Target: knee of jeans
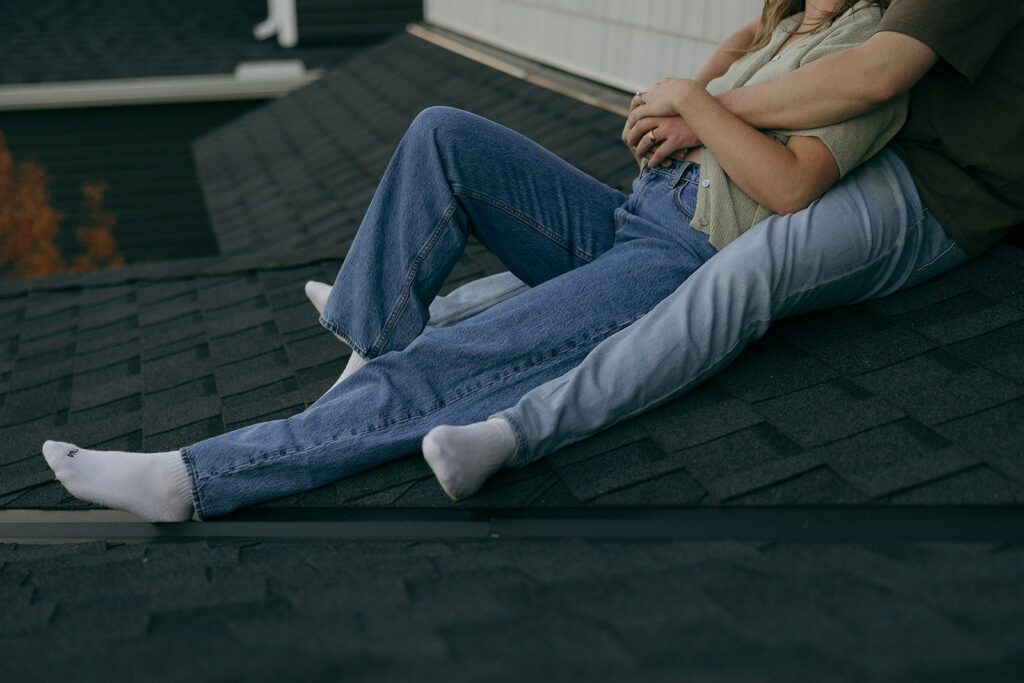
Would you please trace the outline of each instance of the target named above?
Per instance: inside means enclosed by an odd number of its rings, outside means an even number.
[[[432,106],[421,111],[416,117],[410,126],[407,135],[430,134],[443,133],[454,128],[460,120],[469,115],[468,112],[455,108],[443,106]]]

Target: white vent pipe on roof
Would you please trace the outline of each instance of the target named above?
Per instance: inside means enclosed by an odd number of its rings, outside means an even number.
[[[278,43],[283,47],[294,47],[297,43],[297,18],[295,4],[295,0],[267,0],[268,8],[268,16],[266,20],[256,25],[253,29],[254,36],[259,40],[264,40],[276,34],[278,39]]]

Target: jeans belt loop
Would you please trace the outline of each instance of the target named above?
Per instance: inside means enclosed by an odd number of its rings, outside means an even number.
[[[668,187],[673,190],[681,181],[682,177],[692,162],[686,161],[677,161],[677,168],[673,171],[672,179]]]

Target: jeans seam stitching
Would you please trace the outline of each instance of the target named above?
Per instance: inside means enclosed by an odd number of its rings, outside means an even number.
[[[460,185],[452,185],[453,194],[468,197],[482,201],[518,220],[528,227],[557,245],[567,252],[589,263],[593,261],[596,257],[588,252],[577,248],[561,240],[556,233],[550,230],[532,218],[520,212],[510,205],[486,194]]]
[[[516,439],[516,447],[511,459],[509,461],[509,466],[514,467],[521,467],[529,463],[523,459],[528,446],[528,442],[526,438],[525,432],[520,424],[513,416],[505,414],[506,410],[494,415],[507,421],[511,426]]]
[[[937,255],[927,263],[923,264],[914,270],[915,275],[923,270],[928,268],[947,256],[954,248],[958,246],[954,240],[950,240],[950,243]]]
[[[381,349],[385,346],[393,331],[401,314],[404,310],[411,294],[411,290],[423,262],[430,254],[442,235],[449,226],[451,218],[455,211],[456,202],[452,200],[443,216],[435,226],[427,241],[420,250],[410,266],[402,286],[401,293],[382,329],[377,338],[369,349],[374,357],[380,355]]]
[[[229,469],[207,475],[205,480],[236,474],[267,465],[282,458],[300,456],[320,448],[377,432],[386,427],[391,427],[404,424],[415,419],[421,419],[435,413],[444,408],[468,398],[484,388],[513,376],[526,369],[538,367],[542,363],[533,363],[520,370],[503,374],[486,383],[431,410],[374,428],[353,434],[341,435],[309,446],[301,450],[281,452]],[[556,354],[550,356],[545,360],[551,360],[572,351],[589,342],[592,337],[577,343]],[[629,325],[632,321],[613,326],[607,331],[610,333]]]
[[[691,222],[696,214],[688,210],[682,200],[682,194],[687,185],[692,185],[697,186],[697,183],[689,179],[682,179],[677,185],[673,186],[673,202],[682,215]]]
[[[353,351],[366,360],[369,360],[371,357],[368,351],[359,344],[344,330],[335,324],[327,320],[324,316],[320,316],[320,323],[335,335],[342,338],[346,344],[350,346]]]
[[[190,453],[188,447],[182,447],[180,451],[192,484],[191,489],[191,497],[195,513],[199,516],[200,520],[205,519],[206,515],[200,494],[200,479],[198,475]]]

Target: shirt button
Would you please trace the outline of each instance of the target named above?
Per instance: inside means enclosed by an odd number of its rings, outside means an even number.
[[[705,188],[709,187],[711,183],[709,179],[705,179],[701,181],[700,185]]]
[[[772,57],[770,61],[772,62],[776,62],[780,59],[780,55],[776,55]]]
[[[699,222],[701,226],[707,226],[708,222],[707,218],[703,217],[701,217]]]

